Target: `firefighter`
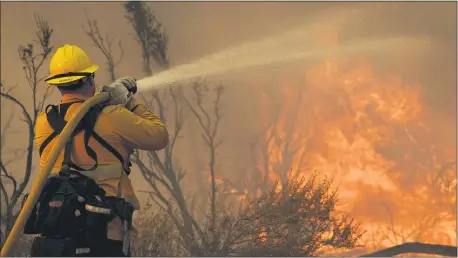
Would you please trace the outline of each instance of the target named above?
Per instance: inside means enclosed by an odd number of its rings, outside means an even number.
[[[163,149],[168,143],[168,134],[164,125],[157,116],[133,96],[129,99],[124,97],[112,98],[110,105],[96,108],[85,117],[60,155],[51,173],[51,177],[44,188],[34,212],[27,223],[24,233],[40,234],[32,244],[31,256],[130,256],[127,235],[130,228],[133,210],[139,210],[139,204],[129,177],[130,169],[129,155],[136,149],[154,151]],[[50,105],[38,116],[35,128],[35,141],[40,153],[40,167],[42,168],[51,152],[57,136],[65,124],[77,111],[82,102],[96,94],[95,73],[100,66],[92,63],[87,54],[79,46],[67,44],[57,49],[51,59],[49,67],[50,73],[45,81],[59,90],[62,95],[61,103],[57,105]],[[133,94],[137,91],[136,81],[128,76],[112,82],[108,86],[125,88]],[[102,219],[92,214],[105,214],[109,217]]]

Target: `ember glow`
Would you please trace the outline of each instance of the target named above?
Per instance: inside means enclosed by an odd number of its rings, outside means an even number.
[[[274,121],[265,134],[267,155],[260,155],[258,169],[271,180],[283,180],[295,173],[309,174],[315,171],[321,176],[332,177],[339,188],[340,211],[348,212],[360,222],[365,233],[362,241],[368,250],[410,241],[455,245],[456,241],[456,152],[452,124],[441,123],[441,128],[432,128],[434,115],[425,102],[421,86],[405,83],[400,77],[392,75],[382,76],[375,73],[370,64],[365,62],[325,61],[312,68],[303,71],[304,80],[287,80],[280,85],[283,92],[283,101],[277,117],[269,116],[279,107],[269,107],[269,99],[265,96],[262,105],[264,123]]]

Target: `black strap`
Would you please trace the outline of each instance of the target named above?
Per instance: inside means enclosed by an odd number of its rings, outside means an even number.
[[[85,116],[82,121],[78,124],[76,129],[73,133],[68,141],[65,146],[64,155],[64,159],[62,165],[63,170],[67,170],[71,168],[74,168],[80,171],[91,171],[96,169],[98,165],[97,155],[93,149],[87,144],[86,138],[90,137],[86,131],[85,134],[85,147],[86,151],[91,158],[96,162],[92,167],[88,169],[84,169],[78,166],[72,162],[71,157],[71,153],[73,149],[74,140],[74,136],[82,131],[87,125],[85,122]],[[73,104],[77,102],[72,102],[70,103],[64,103],[59,105],[59,110],[57,113],[57,106],[52,106],[51,112],[48,112],[48,121],[51,126],[54,130],[60,134],[67,123],[65,116],[67,112],[69,107]],[[83,101],[78,101],[79,102]]]
[[[39,152],[40,157],[41,157],[43,152],[46,147],[58,134],[56,131],[53,131],[45,140],[40,147]]]
[[[123,168],[127,169],[126,172],[128,174],[130,174],[130,170],[126,168],[124,164],[124,160],[121,154],[107,142],[97,133],[94,131],[95,123],[98,117],[102,111],[104,107],[98,107],[94,108],[87,114],[86,121],[85,142],[86,147],[90,136],[93,136],[95,140],[99,142],[102,146],[103,147],[114,155],[121,163],[123,167]],[[88,154],[90,155],[89,151],[93,151],[89,149]]]
[[[40,147],[39,152],[40,158],[44,150],[53,139],[62,131],[65,126],[66,122],[60,117],[59,112],[58,106],[54,105],[48,105],[45,110],[47,117],[48,122],[53,129],[54,131],[48,136]],[[62,104],[61,108],[63,108],[67,105],[73,104],[71,103],[65,103],[67,104]],[[78,127],[77,129],[74,131],[77,131]]]
[[[52,105],[48,105],[45,110],[47,117],[48,122],[53,129],[53,132],[48,136],[40,147],[39,152],[40,156],[41,156],[44,150],[48,145],[55,137],[61,133],[66,124],[66,122],[63,118],[70,105],[77,102],[72,102],[70,103],[66,103],[59,105],[61,106]],[[73,135],[75,135],[81,131],[81,126],[77,126],[77,127]],[[61,113],[61,111],[64,115],[62,118]],[[59,112],[59,108],[60,106],[60,110]]]
[[[73,168],[80,171],[91,171],[96,169],[98,165],[97,153],[88,145],[91,135],[106,149],[118,158],[124,168],[127,169],[127,174],[130,174],[129,169],[124,166],[124,160],[121,154],[94,131],[95,122],[103,109],[103,107],[94,107],[89,111],[78,125],[65,147],[64,154],[63,169],[68,169]],[[69,107],[73,104],[83,102],[78,100],[78,102],[64,103],[59,105],[60,110],[58,110],[58,106],[50,105],[46,108],[47,118],[50,125],[54,131],[43,143],[40,147],[40,157],[46,147],[57,135],[61,133],[67,122],[64,118]],[[86,151],[89,157],[95,161],[95,163],[90,169],[84,169],[78,166],[71,161],[71,153],[73,149],[74,136],[83,130],[85,130],[84,137],[84,142]]]
[[[47,81],[58,78],[61,78],[73,76],[88,76],[92,74],[93,73],[83,72],[68,72],[70,73],[60,74],[56,75],[46,79],[44,80]]]
[[[124,160],[121,154],[114,148],[108,143],[99,135],[94,130],[92,134],[92,135],[94,138],[96,140],[106,149],[109,151],[120,160],[124,165]]]

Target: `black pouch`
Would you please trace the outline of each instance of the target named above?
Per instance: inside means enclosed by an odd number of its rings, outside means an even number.
[[[48,203],[49,208],[49,212],[44,222],[44,227],[43,234],[50,236],[63,236],[77,238],[84,227],[84,204],[77,199],[81,198],[75,192],[66,194],[60,193],[56,194]]]
[[[37,212],[39,205],[38,203],[38,205],[34,205],[34,206],[25,225],[23,229],[23,233],[26,234],[37,234],[41,233],[39,229],[35,226],[35,222],[37,221]],[[23,199],[21,209],[22,209],[29,195],[30,194],[26,194]]]
[[[87,201],[85,207],[86,211],[85,230],[85,240],[89,244],[107,240],[107,228],[108,222],[112,220],[114,217],[110,208],[100,197],[96,196]]]
[[[56,239],[44,237],[37,237],[33,239],[31,250],[31,257],[70,257],[75,256],[77,247],[75,241],[72,239],[66,238],[60,239]]]
[[[34,206],[30,215],[23,230],[23,234],[41,234],[43,231],[44,222],[47,216],[49,209],[48,203],[51,199],[54,192],[58,189],[60,182],[54,178],[50,178],[46,183],[41,194],[37,202]],[[22,205],[21,210],[29,196],[29,194],[26,194],[23,199]]]

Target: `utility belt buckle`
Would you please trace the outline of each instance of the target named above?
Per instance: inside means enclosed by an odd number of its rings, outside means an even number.
[[[59,172],[59,174],[63,175],[61,174],[68,175],[70,173],[70,169],[71,169],[70,165],[66,164],[63,164]]]

